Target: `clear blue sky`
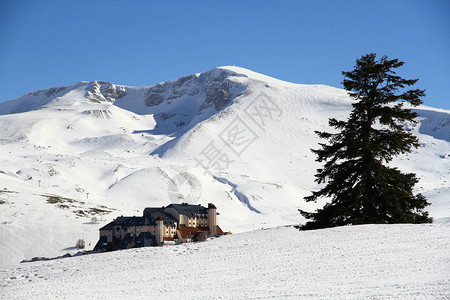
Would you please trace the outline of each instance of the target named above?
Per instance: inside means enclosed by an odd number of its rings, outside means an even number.
[[[56,86],[71,85],[82,80],[103,80],[118,84],[145,86],[226,65],[236,65],[277,78],[295,83],[320,84],[342,87],[342,70],[351,71],[357,58],[366,53],[373,52],[407,62],[399,74],[407,78],[420,78],[417,87],[427,89],[424,105],[450,109],[450,1],[444,0],[364,1],[360,0],[346,1],[158,1],[143,0],[45,1],[0,0],[0,101],[10,100],[30,91]]]

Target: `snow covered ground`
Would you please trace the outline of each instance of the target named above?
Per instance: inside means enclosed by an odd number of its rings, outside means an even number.
[[[235,66],[218,68],[149,87],[131,87],[96,81],[36,91],[0,105],[0,265],[3,279],[1,292],[11,297],[14,290],[23,290],[17,297],[29,298],[34,288],[51,298],[51,290],[66,297],[110,296],[117,298],[129,294],[144,297],[155,291],[157,296],[212,297],[222,295],[241,298],[295,297],[330,298],[327,293],[343,298],[388,297],[392,294],[410,298],[443,298],[449,287],[443,272],[420,272],[421,252],[431,260],[430,269],[439,270],[448,265],[448,225],[450,218],[450,111],[422,106],[415,108],[419,115],[418,124],[404,124],[405,128],[418,136],[421,146],[408,154],[397,157],[392,163],[403,171],[416,173],[420,180],[414,191],[424,194],[432,204],[428,209],[437,224],[418,226],[373,226],[349,227],[306,233],[287,228],[253,231],[304,222],[297,209],[313,210],[325,203],[305,203],[302,198],[318,187],[313,180],[318,166],[310,149],[318,147],[319,140],[313,131],[328,130],[328,118],[345,119],[351,110],[352,101],[344,90],[326,86],[291,84]],[[120,215],[141,215],[145,207],[157,207],[177,201],[204,204],[212,202],[218,207],[220,227],[224,230],[239,234],[204,243],[161,249],[144,249],[25,265],[18,264],[21,260],[39,256],[52,257],[76,252],[75,243],[80,237],[86,241],[87,249],[92,249],[98,238],[98,229]],[[174,186],[177,177],[196,178],[194,186]],[[130,273],[138,264],[147,267],[135,276]],[[314,274],[306,268],[310,259],[318,268]],[[154,270],[160,270],[167,282],[159,282]],[[200,266],[195,266],[186,259],[189,252]],[[269,274],[274,277],[274,284],[269,286]],[[403,269],[409,275],[396,277]],[[390,260],[391,256],[399,259],[399,265]],[[184,282],[181,278],[200,274]],[[349,262],[349,269],[343,269],[344,262]],[[304,254],[296,250],[306,246]],[[99,223],[91,222],[92,217],[98,218]],[[312,249],[317,243],[324,248]],[[110,275],[116,271],[120,279]],[[98,276],[105,285],[95,281]]]
[[[292,227],[284,227],[253,231],[219,238],[205,242],[158,248],[140,248],[45,262],[27,263],[18,267],[4,268],[0,273],[1,296],[5,299],[176,299],[403,299],[450,299],[450,223],[425,225],[374,225],[352,226],[321,230],[300,232]]]

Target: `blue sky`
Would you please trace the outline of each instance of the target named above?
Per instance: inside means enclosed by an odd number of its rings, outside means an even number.
[[[342,87],[342,71],[350,71],[361,55],[371,52],[406,61],[398,74],[406,78],[420,78],[417,87],[427,89],[424,105],[450,109],[450,1],[443,0],[367,1],[187,1],[114,0],[78,1],[41,1],[3,0],[0,5],[0,101],[10,100],[30,91],[56,86],[71,85],[82,80],[103,80],[118,84],[145,86],[226,65],[236,65],[277,78],[295,83],[320,84]]]

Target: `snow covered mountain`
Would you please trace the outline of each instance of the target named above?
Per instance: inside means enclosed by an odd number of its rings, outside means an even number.
[[[302,222],[296,209],[313,210],[324,203],[305,203],[302,198],[318,187],[314,182],[315,171],[319,166],[309,148],[317,148],[319,140],[314,130],[328,130],[328,118],[346,119],[350,111],[352,101],[344,90],[321,85],[304,85],[288,83],[235,66],[219,68],[148,87],[131,87],[96,81],[37,91],[0,104],[0,233],[0,265],[15,264],[25,258],[60,255],[71,251],[77,239],[82,238],[93,247],[98,237],[98,228],[119,215],[140,215],[145,207],[166,205],[174,201],[206,204],[212,201],[218,208],[220,226],[225,230],[238,232]],[[422,146],[409,154],[397,158],[393,163],[404,171],[417,173],[420,181],[415,188],[432,202],[429,211],[437,222],[449,222],[450,216],[450,111],[422,106],[414,109],[419,113],[419,125],[405,124],[405,128],[417,134]],[[101,220],[99,225],[91,222],[93,215]]]

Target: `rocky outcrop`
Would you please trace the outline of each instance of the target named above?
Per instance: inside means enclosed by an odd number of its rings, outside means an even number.
[[[173,101],[184,96],[197,97],[201,97],[203,100],[198,109],[198,114],[208,108],[212,108],[217,111],[220,110],[230,103],[238,94],[245,90],[245,86],[241,82],[232,80],[236,77],[247,77],[244,75],[235,73],[228,70],[218,68],[204,73],[186,76],[173,81],[160,83],[147,89],[144,102],[148,106],[155,106],[159,105],[165,101]]]
[[[95,103],[108,102],[113,102],[117,99],[123,97],[126,93],[126,88],[123,86],[114,85],[108,82],[98,81],[93,81],[91,87],[87,92],[85,97],[89,100]]]

